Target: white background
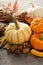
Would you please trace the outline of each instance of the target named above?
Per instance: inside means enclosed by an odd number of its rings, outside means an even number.
[[[23,10],[22,9],[24,10],[30,7],[32,6],[29,4],[31,2],[35,4],[36,5],[42,6],[43,8],[43,0],[18,0],[19,8],[19,10]],[[0,7],[2,4],[6,4],[5,5],[9,2],[12,2],[12,4],[16,1],[14,0],[0,0]]]

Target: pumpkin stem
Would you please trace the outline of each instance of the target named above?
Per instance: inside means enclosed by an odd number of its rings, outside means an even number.
[[[31,4],[34,9],[35,7],[35,6],[31,1],[30,5]]]
[[[19,28],[19,26],[17,22],[14,17],[13,17],[11,13],[8,13],[8,14],[11,18],[12,22],[15,23],[16,27],[16,30],[20,29]]]

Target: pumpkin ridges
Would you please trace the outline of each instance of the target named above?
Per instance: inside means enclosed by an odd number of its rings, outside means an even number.
[[[39,22],[43,23],[43,18],[38,18],[38,22],[41,21]]]
[[[34,48],[38,49],[37,50],[41,48],[39,48],[40,46],[40,41],[37,37],[35,41],[36,45]]]
[[[5,30],[5,36],[7,41],[8,40],[9,43],[11,43],[11,44],[23,44],[23,42],[25,42],[28,41],[31,35],[32,32],[31,32],[31,28],[29,27],[30,26],[24,23],[18,23],[20,28],[21,28],[17,30],[16,29],[15,27],[13,27],[15,24],[13,25],[12,23],[8,25],[8,27],[6,28],[6,30]],[[10,38],[10,33],[12,38],[10,39],[11,40],[11,42],[9,41],[9,38]],[[10,30],[12,30],[14,32],[12,33],[11,32],[9,33]],[[25,39],[24,39],[24,36],[25,36]],[[10,27],[10,25],[12,26]],[[22,31],[24,32],[22,33]],[[18,32],[18,35],[17,35]],[[15,32],[15,31],[17,31]],[[23,34],[24,33],[24,35]],[[12,24],[12,25],[11,24]],[[27,31],[28,30],[28,31]],[[9,34],[9,35],[8,34]]]
[[[29,35],[31,33],[25,28]]]
[[[10,40],[10,44],[11,42],[11,40],[10,35],[11,35],[13,31],[11,30],[6,33],[8,35],[4,35],[8,38],[5,39]],[[11,33],[11,34],[8,33],[12,32]]]
[[[43,43],[41,43],[41,41],[39,40],[39,46],[38,47],[39,50],[43,50]],[[43,42],[43,41],[42,41]]]
[[[23,35],[21,30],[18,30],[18,37],[20,45],[22,41],[23,44],[24,39],[23,41],[24,37],[23,39],[24,35]],[[20,33],[22,34],[19,34]]]
[[[26,40],[24,41],[28,40],[29,37],[28,34],[30,35],[26,29],[24,29],[26,33],[24,33],[25,35]]]
[[[40,39],[40,34],[35,33],[35,34],[32,35],[30,39],[30,43],[32,47],[38,50],[43,50],[43,40]]]
[[[18,34],[16,30],[14,31],[13,32],[14,36],[12,37],[13,43],[16,42],[15,43],[19,41],[18,39],[20,38],[17,37],[17,33]],[[14,39],[14,37],[15,37],[15,38]],[[16,41],[14,41],[14,40],[15,40]]]
[[[38,26],[39,31],[42,31],[43,33],[43,23],[39,23],[41,24],[39,25]]]
[[[13,31],[11,29],[9,33],[11,32],[11,35],[10,33],[8,40],[9,38],[9,40],[11,44],[12,38],[11,38]]]
[[[13,29],[16,28],[14,23],[10,23],[8,26],[8,27],[5,27],[8,29],[6,29],[5,33],[9,32],[8,31]],[[9,26],[9,25],[10,25],[11,26]]]
[[[33,32],[39,33],[43,32],[43,19],[41,18],[37,18],[32,21],[30,26]]]
[[[24,37],[24,40],[26,40],[25,35],[22,29],[22,33]]]
[[[38,28],[35,24],[35,27],[33,23],[31,26],[30,26],[33,31],[34,29],[34,32],[38,32]]]
[[[31,36],[30,42],[32,47],[36,49],[38,48],[38,43],[39,39],[37,42],[37,35],[35,39],[35,34]],[[33,42],[33,43],[32,44],[32,42]]]
[[[18,32],[16,32],[17,38],[18,44],[19,42]]]
[[[43,42],[42,40],[39,44],[39,49],[42,50],[43,48]]]

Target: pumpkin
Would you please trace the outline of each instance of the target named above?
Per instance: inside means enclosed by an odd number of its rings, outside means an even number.
[[[43,18],[35,18],[31,23],[31,25],[30,26],[33,32],[39,33],[43,32]]]
[[[32,4],[31,2],[32,6],[30,9],[27,9],[27,12],[31,15],[35,17],[39,17],[37,18],[42,17],[43,17],[43,7],[39,6],[34,6],[33,2]]]
[[[31,53],[36,56],[41,57],[43,57],[43,52],[38,51],[34,49],[31,49]]]
[[[33,48],[37,50],[43,50],[43,33],[38,34],[36,33],[32,35],[30,39],[30,43]]]
[[[17,22],[19,21],[16,21],[12,15],[10,15],[12,19],[12,22],[14,23],[10,23],[6,29],[5,32],[5,36],[7,41],[12,44],[23,44],[23,42],[28,41],[30,37],[31,33],[31,29],[28,24]]]

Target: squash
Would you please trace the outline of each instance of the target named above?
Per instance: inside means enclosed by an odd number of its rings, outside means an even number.
[[[37,18],[42,17],[43,17],[43,7],[39,6],[34,6],[33,2],[32,4],[31,2],[32,6],[30,9],[27,9],[28,14],[34,16],[35,17],[39,17]]]
[[[38,51],[34,49],[31,49],[31,53],[36,56],[41,57],[43,57],[43,52]]]
[[[31,22],[30,26],[33,32],[39,33],[43,32],[43,18],[36,18]]]
[[[43,50],[43,33],[38,34],[36,33],[32,35],[30,39],[30,43],[33,48],[37,50]]]
[[[7,41],[12,44],[23,44],[23,42],[28,41],[30,37],[32,32],[31,33],[31,29],[28,24],[22,23],[19,22],[15,20],[13,16],[10,14],[9,14],[12,19],[12,22],[14,23],[10,23],[6,29],[5,32],[5,36]]]

